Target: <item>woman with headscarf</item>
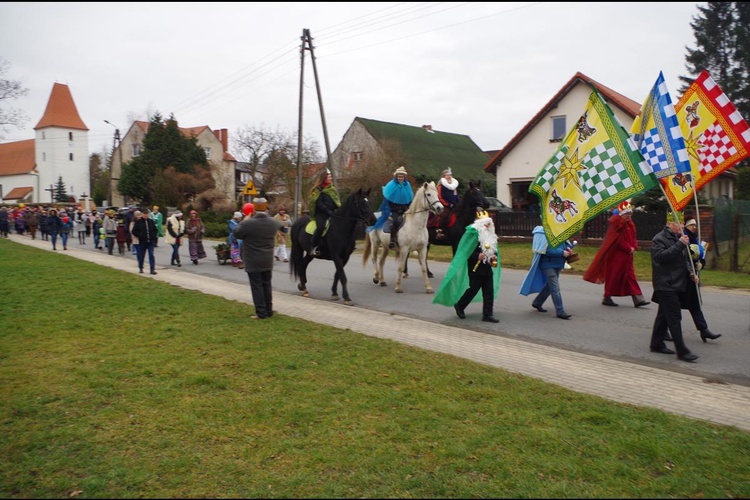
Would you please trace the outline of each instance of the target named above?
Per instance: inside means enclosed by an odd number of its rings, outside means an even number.
[[[191,210],[189,214],[190,216],[185,225],[189,243],[189,250],[190,258],[194,265],[198,265],[198,260],[208,257],[204,248],[202,239],[205,232],[205,226],[201,219],[199,218],[196,210]]]

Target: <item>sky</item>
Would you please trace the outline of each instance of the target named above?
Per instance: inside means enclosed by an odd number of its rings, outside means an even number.
[[[643,102],[661,70],[676,103],[681,76],[689,76],[684,64],[688,48],[696,48],[691,24],[704,2],[374,2],[287,2],[75,3],[1,2],[0,7],[0,57],[11,65],[2,79],[17,80],[30,91],[24,98],[0,101],[2,108],[21,108],[29,118],[24,129],[4,132],[6,142],[35,138],[33,128],[42,117],[54,83],[68,84],[81,117],[89,129],[89,153],[111,151],[116,128],[124,135],[135,119],[147,121],[156,111],[166,118],[173,114],[181,127],[209,126],[212,130],[228,129],[231,152],[237,131],[252,128],[296,134],[301,120],[304,138],[316,141],[325,160],[325,130],[332,153],[356,117],[415,126],[432,125],[434,130],[467,135],[484,151],[501,149],[578,71],[636,101]],[[301,58],[302,34],[307,28],[313,45]]]

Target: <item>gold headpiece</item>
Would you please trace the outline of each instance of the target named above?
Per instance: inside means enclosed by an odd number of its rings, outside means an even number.
[[[490,217],[489,213],[485,210],[481,210],[483,211],[477,211],[476,214],[476,219],[489,218],[491,218]]]

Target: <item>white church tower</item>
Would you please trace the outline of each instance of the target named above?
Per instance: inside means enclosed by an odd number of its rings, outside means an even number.
[[[80,117],[68,86],[55,82],[44,115],[34,128],[36,133],[35,146],[36,169],[39,177],[38,185],[39,189],[36,200],[43,203],[52,202],[52,192],[46,190],[56,187],[61,176],[67,193],[80,202],[84,196],[89,200],[92,192],[89,183],[88,129]]]

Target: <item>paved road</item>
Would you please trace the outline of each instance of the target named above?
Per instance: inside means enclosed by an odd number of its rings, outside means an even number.
[[[394,259],[388,258],[385,274],[389,285],[382,287],[372,282],[373,268],[369,262],[363,267],[361,254],[355,253],[346,267],[353,312],[363,308],[503,337],[530,342],[671,371],[700,376],[711,382],[724,382],[750,386],[750,293],[707,287],[703,289],[704,309],[711,330],[723,335],[719,340],[702,343],[689,315],[685,310],[683,326],[689,348],[701,358],[695,363],[685,363],[672,356],[650,353],[648,348],[651,328],[656,312],[656,304],[636,309],[629,298],[614,299],[621,305],[615,308],[600,305],[603,287],[585,282],[577,275],[563,273],[561,280],[566,311],[574,316],[570,321],[556,319],[550,298],[546,305],[550,312],[540,313],[530,307],[532,298],[517,294],[526,271],[503,269],[499,297],[496,301],[495,314],[501,321],[498,325],[481,322],[481,303],[474,303],[467,308],[467,319],[459,320],[452,308],[432,304],[433,295],[426,293],[416,261],[410,262],[411,277],[403,281],[404,293],[398,294],[394,291],[396,271]],[[197,265],[191,265],[185,244],[180,250],[183,266],[174,270],[248,285],[246,273],[228,264],[220,265],[211,246],[218,242],[206,240],[205,245],[208,256]],[[310,300],[330,301],[334,264],[323,260],[314,260],[308,269]],[[274,291],[298,296],[297,284],[291,277],[287,263],[277,262],[273,280]],[[158,269],[169,268],[171,248],[162,241],[156,251]],[[431,261],[430,268],[435,277],[430,281],[436,291],[449,264]],[[82,246],[72,239],[68,247],[98,253],[90,242]],[[127,253],[122,256],[116,254],[108,258],[129,260],[137,267],[135,256]],[[650,283],[641,283],[644,295],[650,297],[652,290]]]

